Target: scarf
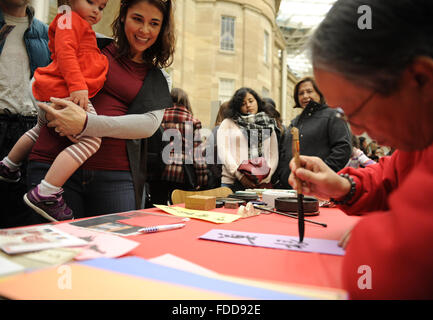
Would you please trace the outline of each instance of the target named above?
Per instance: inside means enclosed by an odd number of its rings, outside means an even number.
[[[256,114],[250,114],[246,115],[238,113],[235,116],[233,120],[241,129],[243,133],[249,141],[248,155],[248,159],[252,159],[263,156],[263,142],[270,137],[272,133],[277,127],[275,119],[271,118],[264,112],[260,112]]]

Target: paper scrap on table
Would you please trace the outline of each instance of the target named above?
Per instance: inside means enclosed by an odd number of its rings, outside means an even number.
[[[154,300],[218,300],[239,299],[239,296],[208,290],[186,285],[180,285],[174,282],[160,281],[148,278],[134,276],[118,272],[85,265],[78,263],[68,264],[68,274],[72,280],[63,280],[65,277],[58,267],[46,268],[34,272],[16,275],[0,281],[0,296],[15,300]]]
[[[175,268],[184,271],[199,274],[205,276],[214,276],[218,274],[213,271],[196,264],[189,261],[168,253],[154,258],[148,259],[148,261],[166,266],[167,267]]]
[[[77,254],[81,252],[81,247],[67,247],[63,248],[55,248],[42,250],[38,251],[9,255],[3,252],[0,252],[0,259],[6,259],[11,262],[22,266],[25,270],[30,269],[38,269],[61,264],[66,263],[72,260]],[[2,273],[1,266],[0,267],[0,274]]]
[[[6,229],[0,229],[0,248],[5,252],[9,254],[14,254],[48,249],[53,248],[63,247],[82,246],[88,244],[83,240],[75,237],[56,228],[56,226],[40,225],[40,226]]]
[[[7,259],[0,256],[0,276],[6,275],[7,274],[19,272],[24,270],[24,267]]]
[[[94,231],[74,226],[67,223],[56,225],[56,228],[68,233],[76,237],[84,240],[88,243],[84,248],[75,258],[75,260],[83,260],[103,257],[114,258],[121,256],[127,253],[137,247],[140,243],[128,239],[106,233]]]
[[[191,218],[204,220],[216,223],[229,223],[234,221],[240,218],[240,216],[236,214],[231,214],[219,212],[187,209],[186,208],[160,205],[156,205],[154,206],[168,213],[178,216]]]
[[[152,227],[160,225],[177,224],[182,223],[186,220],[190,220],[185,218],[179,217],[164,213],[146,213],[148,214],[136,217],[129,218],[124,220],[118,220],[118,222],[133,226],[148,227]]]
[[[305,296],[305,299],[336,300],[344,300],[348,299],[347,292],[341,289],[324,288],[311,286],[291,285],[282,284],[271,282],[255,280],[233,276],[223,275],[177,256],[168,253],[154,258],[148,259],[150,262],[177,269],[209,277],[213,277],[218,279],[231,281],[242,284],[256,286],[272,290],[280,291],[293,294],[297,294]]]
[[[338,246],[338,240],[333,240],[310,238],[304,238],[303,242],[299,243],[299,237],[282,235],[255,233],[217,229],[212,229],[212,230],[201,236],[200,239],[210,240],[245,245],[271,248],[307,252],[313,252],[334,255],[345,255],[345,250]]]
[[[20,255],[21,257],[27,260],[31,260],[48,265],[56,265],[65,263],[71,260],[79,254],[83,250],[83,246],[78,248],[59,248],[49,249],[28,253]]]

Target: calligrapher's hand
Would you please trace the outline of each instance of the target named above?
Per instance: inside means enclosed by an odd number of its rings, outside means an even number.
[[[81,107],[82,108],[87,111],[88,107],[88,90],[77,90],[79,91],[74,91],[70,93],[70,100]]]
[[[255,188],[256,186],[256,184],[252,181],[249,179],[244,175],[240,180],[240,183],[246,188]]]
[[[87,114],[82,108],[71,101],[66,100],[68,99],[51,98],[52,106],[44,103],[38,103],[38,105],[42,110],[46,112],[46,116],[48,121],[48,127],[55,127],[55,131],[59,133],[61,136],[74,135],[80,134],[83,131],[86,120]],[[52,120],[48,120],[51,118],[52,116]]]
[[[341,177],[325,164],[321,159],[317,157],[304,156],[300,155],[301,167],[297,169],[293,158],[290,162],[291,173],[288,180],[289,183],[295,190],[297,187],[295,175],[302,181],[302,190],[304,194],[314,196],[318,198],[327,200],[331,198],[339,199],[344,197],[350,190],[351,186],[348,180]]]

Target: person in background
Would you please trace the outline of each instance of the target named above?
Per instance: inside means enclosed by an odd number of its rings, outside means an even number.
[[[357,139],[359,139],[359,148],[363,153],[367,155],[368,154],[367,149],[367,141],[365,137],[361,136]]]
[[[5,76],[0,77],[0,159],[4,158],[10,151],[20,137],[37,123],[37,106],[33,104],[30,86],[30,80],[38,67],[44,67],[50,63],[50,52],[48,48],[48,26],[34,18],[35,13],[33,8],[29,5],[29,0],[0,0],[0,74]],[[13,227],[39,223],[41,219],[32,215],[30,210],[24,203],[22,199],[27,190],[26,171],[26,161],[23,161],[21,179],[16,183],[11,183],[0,179],[0,202],[2,206],[0,217],[0,228]]]
[[[103,86],[108,68],[108,60],[98,49],[95,34],[91,26],[99,22],[108,0],[95,0],[90,3],[86,0],[70,0],[69,4],[72,11],[58,14],[50,25],[49,30],[49,47],[52,54],[52,62],[46,67],[36,69],[34,77],[33,88],[34,97],[39,101],[48,101],[52,96],[65,98],[69,97],[73,101],[90,112],[96,113],[88,99],[96,94]],[[74,144],[61,151],[57,156],[41,183],[24,195],[24,200],[27,205],[50,221],[66,220],[73,219],[73,213],[64,201],[62,195],[63,191],[62,186],[78,167],[99,149],[101,139],[97,137],[82,137],[78,140],[73,138]],[[46,119],[39,115],[37,125],[23,135],[4,159],[0,163],[0,178],[9,182],[18,182],[20,178],[20,166],[27,157],[38,137],[41,127],[46,124]],[[70,14],[71,28],[64,27],[60,21],[65,18],[67,19]],[[45,206],[48,201],[57,204]]]
[[[386,156],[392,156],[392,155],[395,151],[395,147],[390,147],[388,153],[387,152]]]
[[[288,178],[290,174],[290,169],[288,165],[292,157],[292,142],[291,127],[295,127],[299,129],[300,146],[300,154],[319,157],[330,167],[337,172],[346,166],[352,154],[351,133],[346,123],[337,116],[337,111],[329,108],[321,91],[312,77],[306,77],[298,82],[295,86],[294,91],[295,108],[303,108],[302,113],[295,118],[284,133],[280,146],[280,160],[277,174],[278,174],[282,189],[288,189],[292,187],[288,183]]]
[[[57,152],[71,143],[64,135],[73,135],[103,137],[100,149],[79,168],[64,185],[64,198],[73,211],[76,218],[128,211],[143,207],[143,192],[146,179],[147,153],[146,138],[151,136],[159,129],[164,113],[164,108],[172,106],[168,82],[161,68],[171,65],[175,45],[172,1],[148,0],[123,0],[120,4],[120,10],[112,25],[115,40],[105,39],[102,51],[108,58],[109,68],[104,86],[91,101],[99,115],[88,113],[73,102],[62,99],[52,98],[53,106],[41,103],[38,105],[47,113],[48,127],[43,127],[30,156],[29,169],[30,185],[36,185],[45,175]]]
[[[227,110],[229,105],[229,101],[228,101],[221,103],[219,110],[214,124],[214,128],[219,127],[221,123],[225,118],[226,109]]]
[[[276,131],[277,126],[274,118],[273,118],[265,112],[264,103],[257,93],[252,88],[240,88],[234,94],[229,103],[228,109],[226,111],[226,117],[222,122],[217,133],[218,155],[223,164],[222,173],[221,186],[226,186],[231,188],[233,192],[250,188],[258,188],[264,185],[269,186],[271,178],[277,167],[278,163],[278,145]],[[245,174],[241,173],[238,169],[242,162],[258,158],[260,157],[264,158],[270,170],[269,174],[259,183],[248,178]]]
[[[381,146],[379,146],[376,150],[375,154],[378,158],[379,159],[385,156],[386,156],[384,148]]]
[[[225,114],[227,109],[229,105],[229,101],[221,103],[215,122],[214,127],[211,136],[207,140],[205,147],[204,155],[206,158],[207,167],[208,171],[208,183],[207,187],[210,189],[217,188],[221,186],[222,169],[222,160],[218,158],[218,148],[217,133],[221,123],[225,118]]]
[[[375,142],[374,140],[370,142],[367,146],[367,155],[372,156],[370,157],[376,156],[376,150],[378,149],[378,145],[376,141]]]
[[[355,168],[360,168],[358,167],[364,168],[368,166],[376,163],[375,161],[367,157],[360,148],[358,137],[354,135],[352,135],[352,155],[347,165],[345,166]]]
[[[171,95],[174,106],[165,110],[164,116],[162,122],[162,126],[166,134],[170,130],[168,135],[175,138],[170,141],[168,146],[169,154],[163,154],[164,157],[169,157],[169,159],[164,159],[165,165],[162,175],[162,183],[158,187],[158,191],[165,195],[164,205],[170,197],[174,189],[188,190],[197,189],[207,185],[207,167],[203,155],[203,151],[199,131],[202,127],[200,120],[194,118],[190,102],[187,93],[183,90],[179,88],[172,88]]]
[[[286,129],[287,128],[283,125],[281,115],[277,109],[274,100],[268,97],[264,97],[263,100],[265,104],[265,109],[268,114],[273,118],[275,119],[277,126],[276,130],[278,146],[279,150],[282,146],[281,145],[282,136]],[[278,168],[277,169],[274,173],[271,179],[271,183],[273,187],[278,188],[281,184],[279,179]]]
[[[265,105],[266,113],[268,114],[275,119],[277,126],[277,138],[279,142],[285,130],[285,126],[283,125],[280,112],[277,110],[276,105],[273,99],[267,97],[262,99]]]
[[[432,38],[433,2],[429,0],[404,0],[386,1],[364,0],[337,0],[311,38],[312,61],[315,77],[331,106],[342,106],[354,134],[359,135],[365,132],[380,144],[395,147],[396,151],[389,157],[382,157],[377,164],[364,169],[345,168],[337,173],[318,157],[301,156],[301,167],[297,168],[293,160],[290,164],[292,171],[289,181],[296,188],[295,176],[301,180],[304,194],[332,200],[347,214],[364,216],[342,239],[340,244],[346,249],[342,265],[342,282],[351,299],[433,299],[433,254],[433,218],[431,200],[433,196],[433,53]],[[366,30],[358,27],[359,16],[358,9],[362,6],[368,6],[373,14],[374,28]]]

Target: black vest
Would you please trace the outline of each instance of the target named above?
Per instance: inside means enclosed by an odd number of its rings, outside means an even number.
[[[161,70],[156,67],[150,68],[141,88],[134,100],[129,106],[126,114],[142,114],[171,107],[173,106],[167,81]],[[127,152],[133,180],[137,209],[141,208],[141,202],[147,174],[146,165],[147,167],[147,138],[143,139],[138,139],[126,140]],[[100,50],[113,41],[111,38],[97,38]]]

